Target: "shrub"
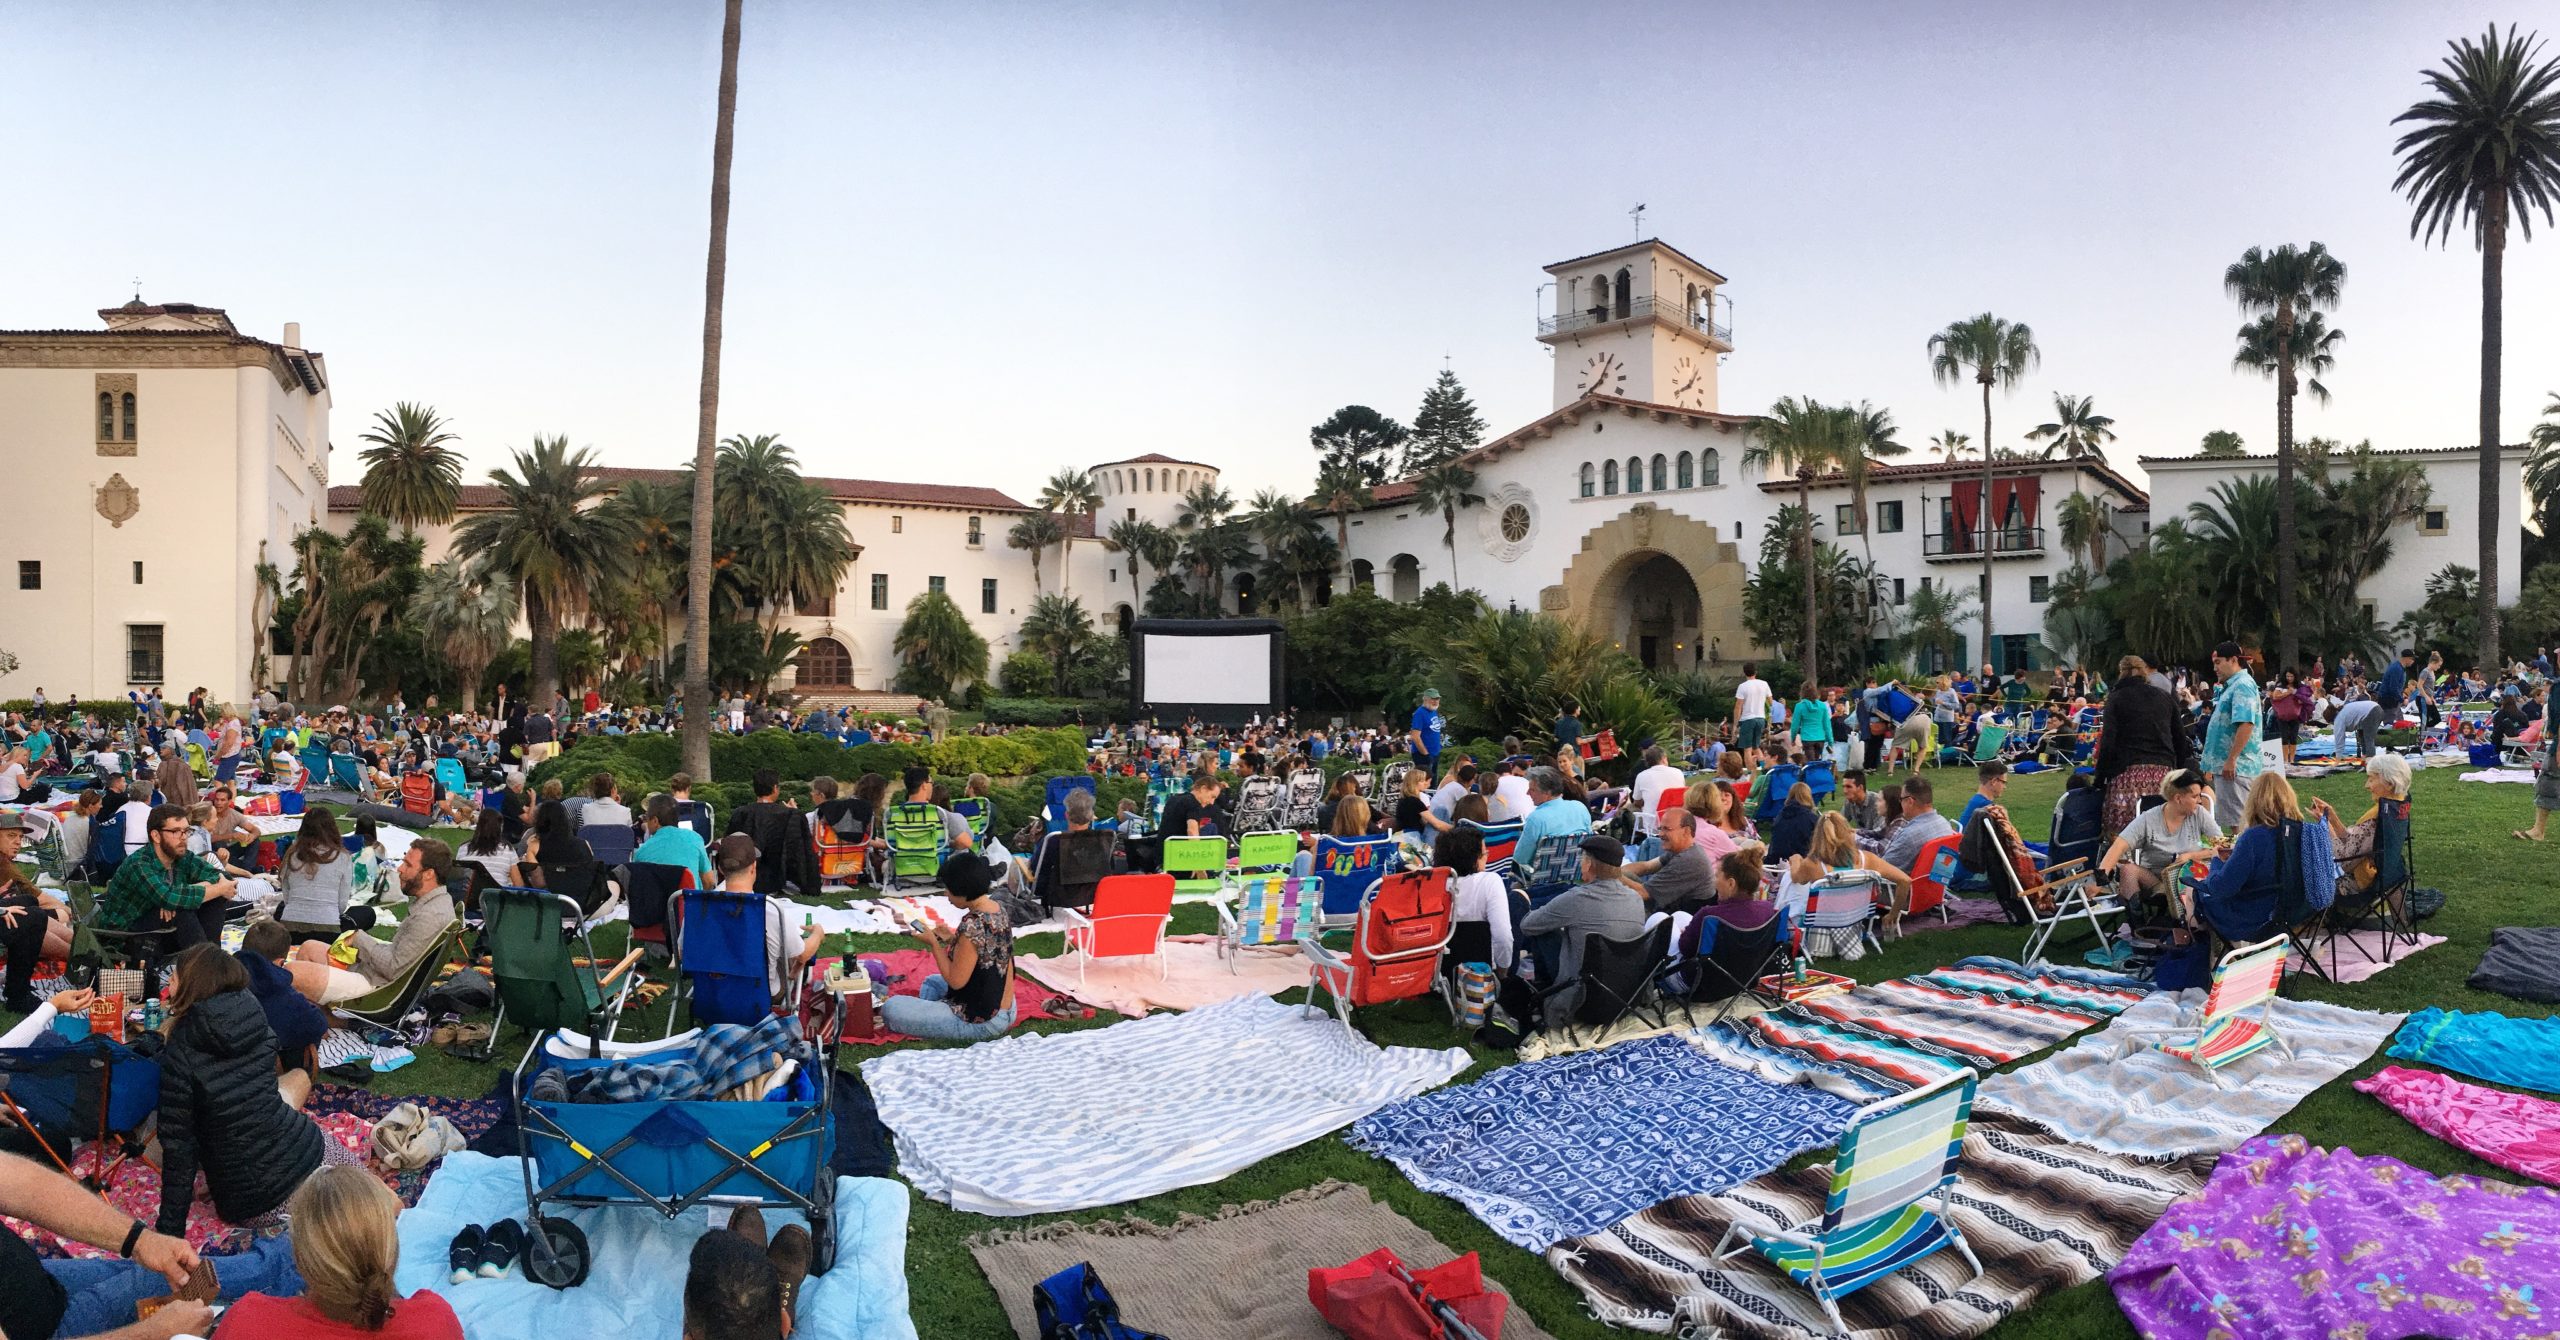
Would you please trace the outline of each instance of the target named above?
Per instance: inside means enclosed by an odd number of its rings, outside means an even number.
[[[119,698],[84,701],[80,706],[81,712],[97,721],[119,725],[128,725],[136,718],[133,703]],[[0,712],[33,713],[34,707],[31,697],[0,701]],[[67,707],[63,702],[53,701],[48,704],[48,714],[57,719],[67,716]]]
[[[963,776],[976,771],[995,776],[1019,776],[1032,771],[1037,753],[1029,743],[1010,736],[953,735],[940,743],[924,746],[924,761],[939,774]]]
[[[1004,660],[999,670],[999,682],[1005,694],[1015,698],[1036,697],[1055,683],[1055,667],[1049,658],[1036,651],[1025,649],[1012,652]]]
[[[1023,697],[999,697],[986,700],[982,715],[989,724],[1004,726],[1060,726],[1087,720],[1108,721],[1116,705],[1102,700]]]

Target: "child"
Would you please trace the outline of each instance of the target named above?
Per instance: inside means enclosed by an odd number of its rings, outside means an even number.
[[[323,1011],[295,988],[293,978],[284,963],[294,937],[281,922],[260,919],[247,927],[241,949],[235,955],[248,976],[248,988],[263,1010],[286,1069],[302,1067],[329,1027]]]

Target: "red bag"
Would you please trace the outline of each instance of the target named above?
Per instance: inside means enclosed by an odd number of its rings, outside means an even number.
[[[1445,1327],[1430,1302],[1442,1304],[1484,1340],[1500,1336],[1510,1299],[1484,1288],[1478,1258],[1471,1252],[1438,1267],[1411,1272],[1390,1249],[1381,1249],[1337,1268],[1309,1270],[1309,1298],[1325,1320],[1353,1340],[1438,1340],[1463,1333]]]

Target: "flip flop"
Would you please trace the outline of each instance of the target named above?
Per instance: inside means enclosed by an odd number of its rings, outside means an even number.
[[[2511,837],[2517,840],[2532,843],[2541,842],[2545,839],[2535,838],[2522,830],[2511,831]]]

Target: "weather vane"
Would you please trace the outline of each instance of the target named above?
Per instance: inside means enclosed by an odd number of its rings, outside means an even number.
[[[1647,208],[1647,204],[1639,203],[1629,213],[1633,223],[1634,239],[1639,241],[1643,239],[1642,218]]]

